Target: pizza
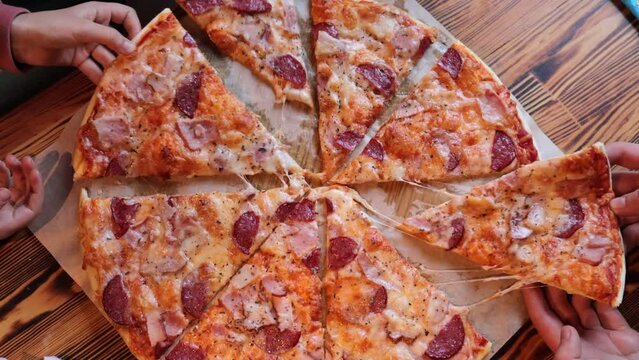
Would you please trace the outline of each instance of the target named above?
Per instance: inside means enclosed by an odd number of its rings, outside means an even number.
[[[327,210],[326,229],[326,268],[323,283],[326,301],[326,357],[334,359],[481,359],[489,353],[490,343],[475,330],[466,317],[466,309],[451,304],[443,292],[425,280],[416,268],[402,257],[367,217],[348,190],[338,187],[312,189],[310,198],[325,201]]]
[[[168,8],[161,13],[136,37],[137,51],[130,56],[119,56],[107,69],[91,100],[80,128],[73,160],[74,179],[85,179],[116,176],[137,177],[142,176],[181,177],[224,174],[250,175],[262,172],[281,174],[300,170],[298,165],[259,121],[257,116],[251,112],[225,88],[220,78],[201,53],[192,37],[185,31]]]
[[[616,218],[608,204],[614,195],[611,185],[610,169],[603,145],[599,143],[571,155],[530,164],[489,183],[475,187],[467,194],[405,220],[400,228],[434,245],[456,252],[483,266],[515,275],[525,283],[540,282],[614,306],[619,306],[623,295],[625,271],[623,243]]]
[[[313,39],[317,70],[317,79],[319,110],[319,134],[323,172],[328,179],[361,141],[368,129],[384,109],[385,104],[392,98],[417,61],[436,38],[436,30],[420,23],[401,10],[391,5],[368,0],[312,0]]]
[[[404,180],[416,182],[438,180],[445,181],[507,172],[537,160],[538,155],[531,133],[519,113],[515,102],[507,89],[487,66],[470,50],[457,41],[443,55],[437,64],[427,73],[386,123],[380,129],[360,154],[331,180],[335,182],[347,184]]]
[[[304,59],[305,55],[301,40],[296,8],[294,0],[176,0],[180,4],[201,28],[205,30],[212,41],[220,51],[250,69],[253,73],[271,86],[275,94],[276,102],[281,103],[287,100],[305,104],[313,109],[313,102]]]
[[[319,273],[320,257],[320,242],[314,210],[315,204],[306,199],[301,201],[281,205],[277,212],[279,219],[283,221],[255,254],[230,281],[227,287],[218,294],[197,325],[188,330],[178,344],[167,355],[166,360],[190,359],[324,359],[324,337],[322,323],[322,297]]]
[[[249,194],[232,194],[212,193],[178,196],[159,195],[125,198],[88,198],[84,190],[79,207],[80,240],[83,250],[83,265],[87,272],[94,292],[93,297],[114,325],[135,356],[141,359],[157,359],[192,321],[199,318],[216,293],[272,232],[279,223],[277,212],[281,205],[291,203],[302,193],[300,189],[287,188]]]

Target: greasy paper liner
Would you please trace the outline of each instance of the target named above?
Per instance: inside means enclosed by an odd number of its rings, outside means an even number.
[[[72,183],[71,155],[76,142],[76,134],[84,113],[85,107],[69,121],[58,141],[38,156],[39,165],[45,176],[46,196],[43,213],[29,226],[31,230],[71,277],[80,285],[88,297],[95,301],[85,272],[82,268],[82,255],[77,233],[77,210],[80,188],[89,188],[90,196],[127,196],[159,193],[180,194],[213,191],[232,192],[246,190],[246,184],[236,176],[186,179],[182,181],[164,182],[148,179],[134,179],[119,181],[104,179],[91,182]],[[261,117],[263,124],[286,146],[293,157],[306,169],[320,172],[317,130],[317,117],[315,111],[290,103],[275,106],[273,93],[268,85],[254,77],[250,71],[216,52],[202,31],[187,17],[180,21],[194,37],[229,89]],[[445,188],[452,192],[465,192],[471,185],[485,182],[489,179],[483,179],[422,188],[404,183],[368,184],[355,186],[362,196],[382,213],[398,220],[449,199],[448,194],[438,188]],[[519,292],[515,292],[470,309],[470,318],[477,329],[493,343],[492,353],[496,352],[526,321],[527,317]],[[413,262],[429,269],[479,269],[474,265],[456,255],[427,245],[403,235],[396,230],[380,224],[381,228],[401,253]],[[440,32],[439,39],[428,51],[419,68],[411,74],[411,81],[415,84],[433,65],[455,38],[419,4],[414,0],[395,1],[395,3],[426,24],[437,28]],[[468,282],[442,286],[454,304],[465,305],[478,301],[508,286],[512,281]],[[519,104],[520,114],[531,130],[542,159],[562,155],[561,151],[540,129],[531,117]],[[295,1],[307,55],[311,54],[308,38],[311,26],[309,0]],[[448,272],[427,274],[434,283],[497,274],[481,271]],[[278,181],[249,179],[259,189],[278,186]],[[308,79],[314,89],[314,72],[311,57],[307,56]]]

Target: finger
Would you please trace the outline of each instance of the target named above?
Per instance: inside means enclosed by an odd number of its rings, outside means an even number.
[[[576,311],[579,318],[582,326],[587,329],[593,329],[600,328],[601,324],[597,315],[592,305],[592,301],[589,299],[575,294],[572,298],[572,302],[573,306]]]
[[[628,328],[629,326],[627,322],[621,313],[616,309],[606,304],[601,303],[597,302],[595,305],[595,308],[601,323],[604,328],[611,330],[620,330]]]
[[[11,183],[10,178],[11,174],[5,163],[5,162],[0,160],[0,187],[5,188],[6,188],[10,187]]]
[[[610,206],[615,213],[619,216],[632,216],[639,215],[639,190],[635,190],[635,191],[619,197],[615,198],[610,201]]]
[[[27,203],[27,207],[35,213],[39,213],[43,205],[44,193],[44,189],[42,179],[40,174],[32,158],[27,156],[23,162],[23,168],[28,182],[30,186],[30,192],[29,197]]]
[[[115,55],[105,47],[101,45],[97,45],[91,54],[92,58],[99,63],[102,67],[104,69],[110,65],[115,59]]]
[[[78,24],[78,30],[75,34],[75,37],[81,42],[85,44],[96,43],[103,45],[116,52],[122,54],[129,54],[135,51],[135,45],[129,40],[112,27],[103,25],[87,20]]]
[[[98,84],[102,77],[103,73],[102,69],[89,57],[87,57],[77,66],[79,70],[87,76],[94,84]]]
[[[535,327],[546,344],[552,349],[556,349],[559,344],[560,334],[560,330],[563,325],[559,318],[550,309],[542,292],[541,288],[525,287],[522,291],[523,298],[532,322]]]
[[[24,177],[24,195],[21,203],[16,203],[17,206],[23,205],[21,204],[26,201],[30,195],[31,191],[31,187],[29,179],[29,175],[32,170],[34,166],[33,162],[30,157],[22,157],[21,165],[22,173]]]
[[[581,343],[579,335],[575,328],[569,325],[562,327],[561,332],[561,339],[560,344],[555,353],[555,360],[572,360],[581,358]]]
[[[631,143],[623,143],[619,142],[606,145],[606,152],[608,156],[610,163],[614,165],[619,165],[629,169],[639,169],[639,145]]]
[[[10,201],[11,197],[11,193],[8,189],[4,188],[0,188],[0,208],[1,208]]]
[[[622,232],[625,248],[625,252],[628,254],[632,252],[639,244],[639,223],[635,223],[628,226],[623,229]]]
[[[626,226],[639,222],[639,214],[638,216],[622,217],[619,219],[619,223],[621,227]]]
[[[13,182],[12,186],[9,190],[12,192],[12,196],[11,200],[14,204],[20,202],[26,194],[25,190],[26,186],[25,181],[25,177],[23,172],[21,163],[15,156],[11,155],[6,155],[5,162],[12,174],[12,178]]]
[[[567,296],[566,292],[556,288],[550,287],[546,290],[547,299],[550,307],[557,316],[561,319],[564,324],[568,324],[576,327],[580,327],[580,321],[578,316],[575,310],[569,302]]]
[[[97,18],[109,18],[109,22],[120,24],[122,24],[130,38],[133,38],[141,29],[141,25],[136,11],[132,7],[117,3],[100,3],[96,10],[97,10]]]
[[[616,195],[619,196],[627,194],[635,190],[639,189],[639,172],[634,172],[625,171],[623,172],[616,172],[612,173],[612,181],[613,189]]]

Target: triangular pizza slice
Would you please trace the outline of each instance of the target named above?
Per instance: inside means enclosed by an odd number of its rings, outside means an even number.
[[[323,171],[329,178],[345,160],[349,153],[358,145],[373,122],[382,112],[387,101],[392,98],[417,61],[436,38],[436,30],[425,25],[412,18],[405,12],[392,5],[369,0],[312,0],[313,39],[316,59],[319,112],[319,133]]]
[[[132,352],[138,359],[154,359],[160,356],[184,330],[190,322],[199,317],[217,292],[272,232],[278,223],[277,209],[282,205],[294,202],[302,191],[290,189],[275,189],[248,195],[212,193],[178,196],[157,195],[126,198],[88,198],[84,192],[80,204],[80,237],[83,250],[84,266],[88,273],[94,293],[94,300],[112,322]]]
[[[603,145],[597,144],[577,153],[528,165],[489,183],[474,188],[467,194],[405,220],[401,228],[434,245],[454,251],[485,267],[492,268],[518,276],[525,282],[540,282],[614,306],[619,306],[623,295],[625,266],[623,244],[616,217],[608,205],[614,195],[611,185],[610,169]]]
[[[227,287],[219,293],[196,325],[188,330],[180,341],[166,356],[166,360],[189,359],[324,359],[324,334],[322,324],[322,305],[321,282],[319,276],[320,254],[320,241],[314,211],[314,203],[308,200],[283,205],[277,213],[283,221],[253,256],[230,281]]]
[[[176,0],[207,34],[219,50],[250,69],[254,74],[270,84],[275,93],[276,101],[280,103],[289,100],[305,104],[312,108],[313,104],[304,58],[304,51],[301,40],[296,7],[294,0]]]
[[[389,120],[370,141],[363,152],[331,180],[345,184],[406,180],[417,182],[437,180],[451,180],[507,172],[537,160],[538,156],[531,134],[519,113],[515,102],[506,88],[489,68],[470,50],[457,41],[443,55],[438,63],[424,77]]]
[[[487,355],[491,344],[473,328],[466,315],[466,310],[450,303],[444,293],[424,279],[416,268],[400,255],[378,229],[374,227],[361,206],[354,201],[348,189],[333,187],[313,190],[311,198],[324,199],[328,212],[326,224],[327,249],[326,254],[326,272],[323,280],[326,302],[326,358],[339,359],[480,359]]]
[[[250,175],[262,172],[281,174],[298,171],[299,167],[259,121],[258,116],[251,112],[227,90],[213,68],[205,59],[191,36],[186,32],[168,8],[158,15],[136,38],[137,50],[131,55],[118,57],[107,69],[90,103],[79,132],[73,163],[76,179],[97,178],[107,176],[137,177],[142,176],[182,177],[224,174]]]

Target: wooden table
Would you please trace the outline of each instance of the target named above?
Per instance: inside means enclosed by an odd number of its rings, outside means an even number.
[[[424,4],[429,11],[490,65],[538,122],[542,129],[567,153],[597,141],[639,141],[639,24],[618,1],[598,0],[481,0],[424,0]],[[10,359],[41,358],[45,355],[54,355],[66,359],[83,359],[98,358],[123,359],[132,357],[115,331],[46,250],[28,230],[24,230],[0,243],[0,355]],[[94,87],[80,74],[74,73],[0,119],[0,155],[12,153],[22,156],[37,154],[55,141],[70,118],[91,96]],[[527,359],[550,358],[550,353],[532,327],[527,323],[495,357],[497,358]],[[639,329],[639,254],[635,253],[629,263],[627,292],[621,310],[635,329]]]

